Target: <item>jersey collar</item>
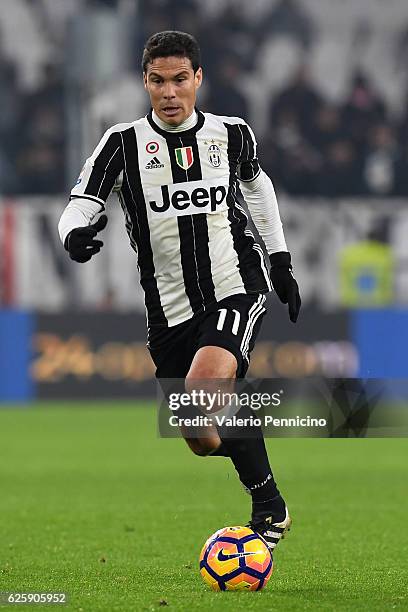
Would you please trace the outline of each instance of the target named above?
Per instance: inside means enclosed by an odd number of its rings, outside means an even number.
[[[169,132],[160,128],[153,119],[152,114],[152,108],[146,116],[146,117],[151,127],[154,131],[158,133],[166,139],[174,137],[187,136],[194,135],[198,130],[202,128],[205,120],[205,116],[199,109],[195,108],[197,115],[197,123],[191,128],[187,130],[175,132]]]

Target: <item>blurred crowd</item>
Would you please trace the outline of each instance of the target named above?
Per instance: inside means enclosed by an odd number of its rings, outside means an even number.
[[[353,75],[350,87],[342,104],[330,103],[313,84],[307,66],[301,66],[288,84],[271,102],[269,110],[269,128],[263,139],[260,155],[263,167],[286,192],[295,195],[309,195],[326,197],[377,196],[408,196],[408,113],[398,121],[392,120],[384,100],[380,97],[364,74],[358,71]]]
[[[64,171],[65,166],[66,140],[64,113],[64,91],[62,73],[52,62],[44,64],[41,77],[35,90],[25,91],[19,85],[17,74],[17,66],[3,54],[0,40],[0,100],[2,111],[0,116],[0,192],[5,195],[16,194],[54,194],[64,192],[66,187]]]
[[[330,101],[315,82],[307,61],[302,61],[280,89],[273,91],[268,100],[267,120],[264,129],[257,133],[261,163],[279,188],[289,194],[327,197],[365,195],[408,196],[408,103],[397,118],[363,69],[353,69],[348,86],[340,102]],[[201,110],[228,115],[241,116],[251,122],[251,88],[243,87],[248,75],[253,75],[264,43],[276,36],[286,36],[297,44],[300,58],[305,56],[318,35],[315,24],[298,0],[277,0],[260,20],[250,19],[241,2],[226,0],[215,10],[195,0],[150,0],[140,3],[134,30],[133,51],[133,70],[139,74],[142,44],[152,32],[167,29],[181,29],[193,33],[200,42],[207,79],[201,102]],[[5,194],[52,194],[65,192],[67,188],[65,172],[67,151],[66,116],[66,96],[63,67],[51,57],[44,64],[36,86],[28,90],[21,87],[18,76],[18,64],[7,55],[0,37],[0,95],[2,112],[0,116],[0,193]],[[121,0],[76,0],[78,6],[85,3],[97,9],[118,10]],[[40,0],[36,6],[44,5],[45,0]],[[19,0],[31,5],[30,0]]]

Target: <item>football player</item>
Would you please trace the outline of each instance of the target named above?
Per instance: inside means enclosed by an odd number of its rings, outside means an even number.
[[[103,245],[97,234],[106,226],[107,215],[100,215],[112,190],[118,193],[131,245],[135,252],[146,304],[148,327],[148,347],[156,368],[157,378],[183,378],[187,390],[194,388],[200,380],[222,379],[226,382],[245,377],[251,353],[264,316],[266,295],[273,287],[281,302],[287,304],[290,320],[296,323],[301,303],[297,282],[293,275],[291,257],[286,244],[274,189],[271,180],[260,167],[257,157],[257,144],[250,126],[242,118],[212,115],[196,108],[196,95],[203,78],[198,44],[190,34],[166,30],[151,36],[145,45],[142,62],[143,80],[152,107],[147,116],[110,128],[86,162],[59,223],[60,237],[72,260],[83,263],[99,252]],[[186,436],[190,448],[200,456],[225,456],[231,459],[242,483],[252,497],[251,527],[263,535],[272,551],[292,523],[286,505],[273,476],[260,427],[249,435],[242,428],[227,432],[225,428],[212,427],[202,436]],[[264,253],[247,224],[247,215],[236,196],[239,187],[269,256],[268,266]]]

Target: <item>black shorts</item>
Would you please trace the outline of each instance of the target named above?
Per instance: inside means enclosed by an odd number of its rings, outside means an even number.
[[[207,310],[178,325],[167,328],[150,328],[149,332],[148,347],[156,367],[156,378],[185,378],[197,351],[204,346],[216,346],[224,348],[232,353],[237,359],[237,378],[243,378],[248,370],[250,355],[261,326],[262,319],[266,311],[265,304],[266,296],[262,294],[236,294],[211,305]]]

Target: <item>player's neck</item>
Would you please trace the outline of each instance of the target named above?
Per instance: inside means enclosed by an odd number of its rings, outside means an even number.
[[[196,125],[198,118],[197,114],[195,110],[193,110],[192,114],[180,124],[176,126],[168,124],[160,119],[153,109],[152,114],[153,121],[162,129],[169,132],[177,132],[184,131],[190,129]]]

